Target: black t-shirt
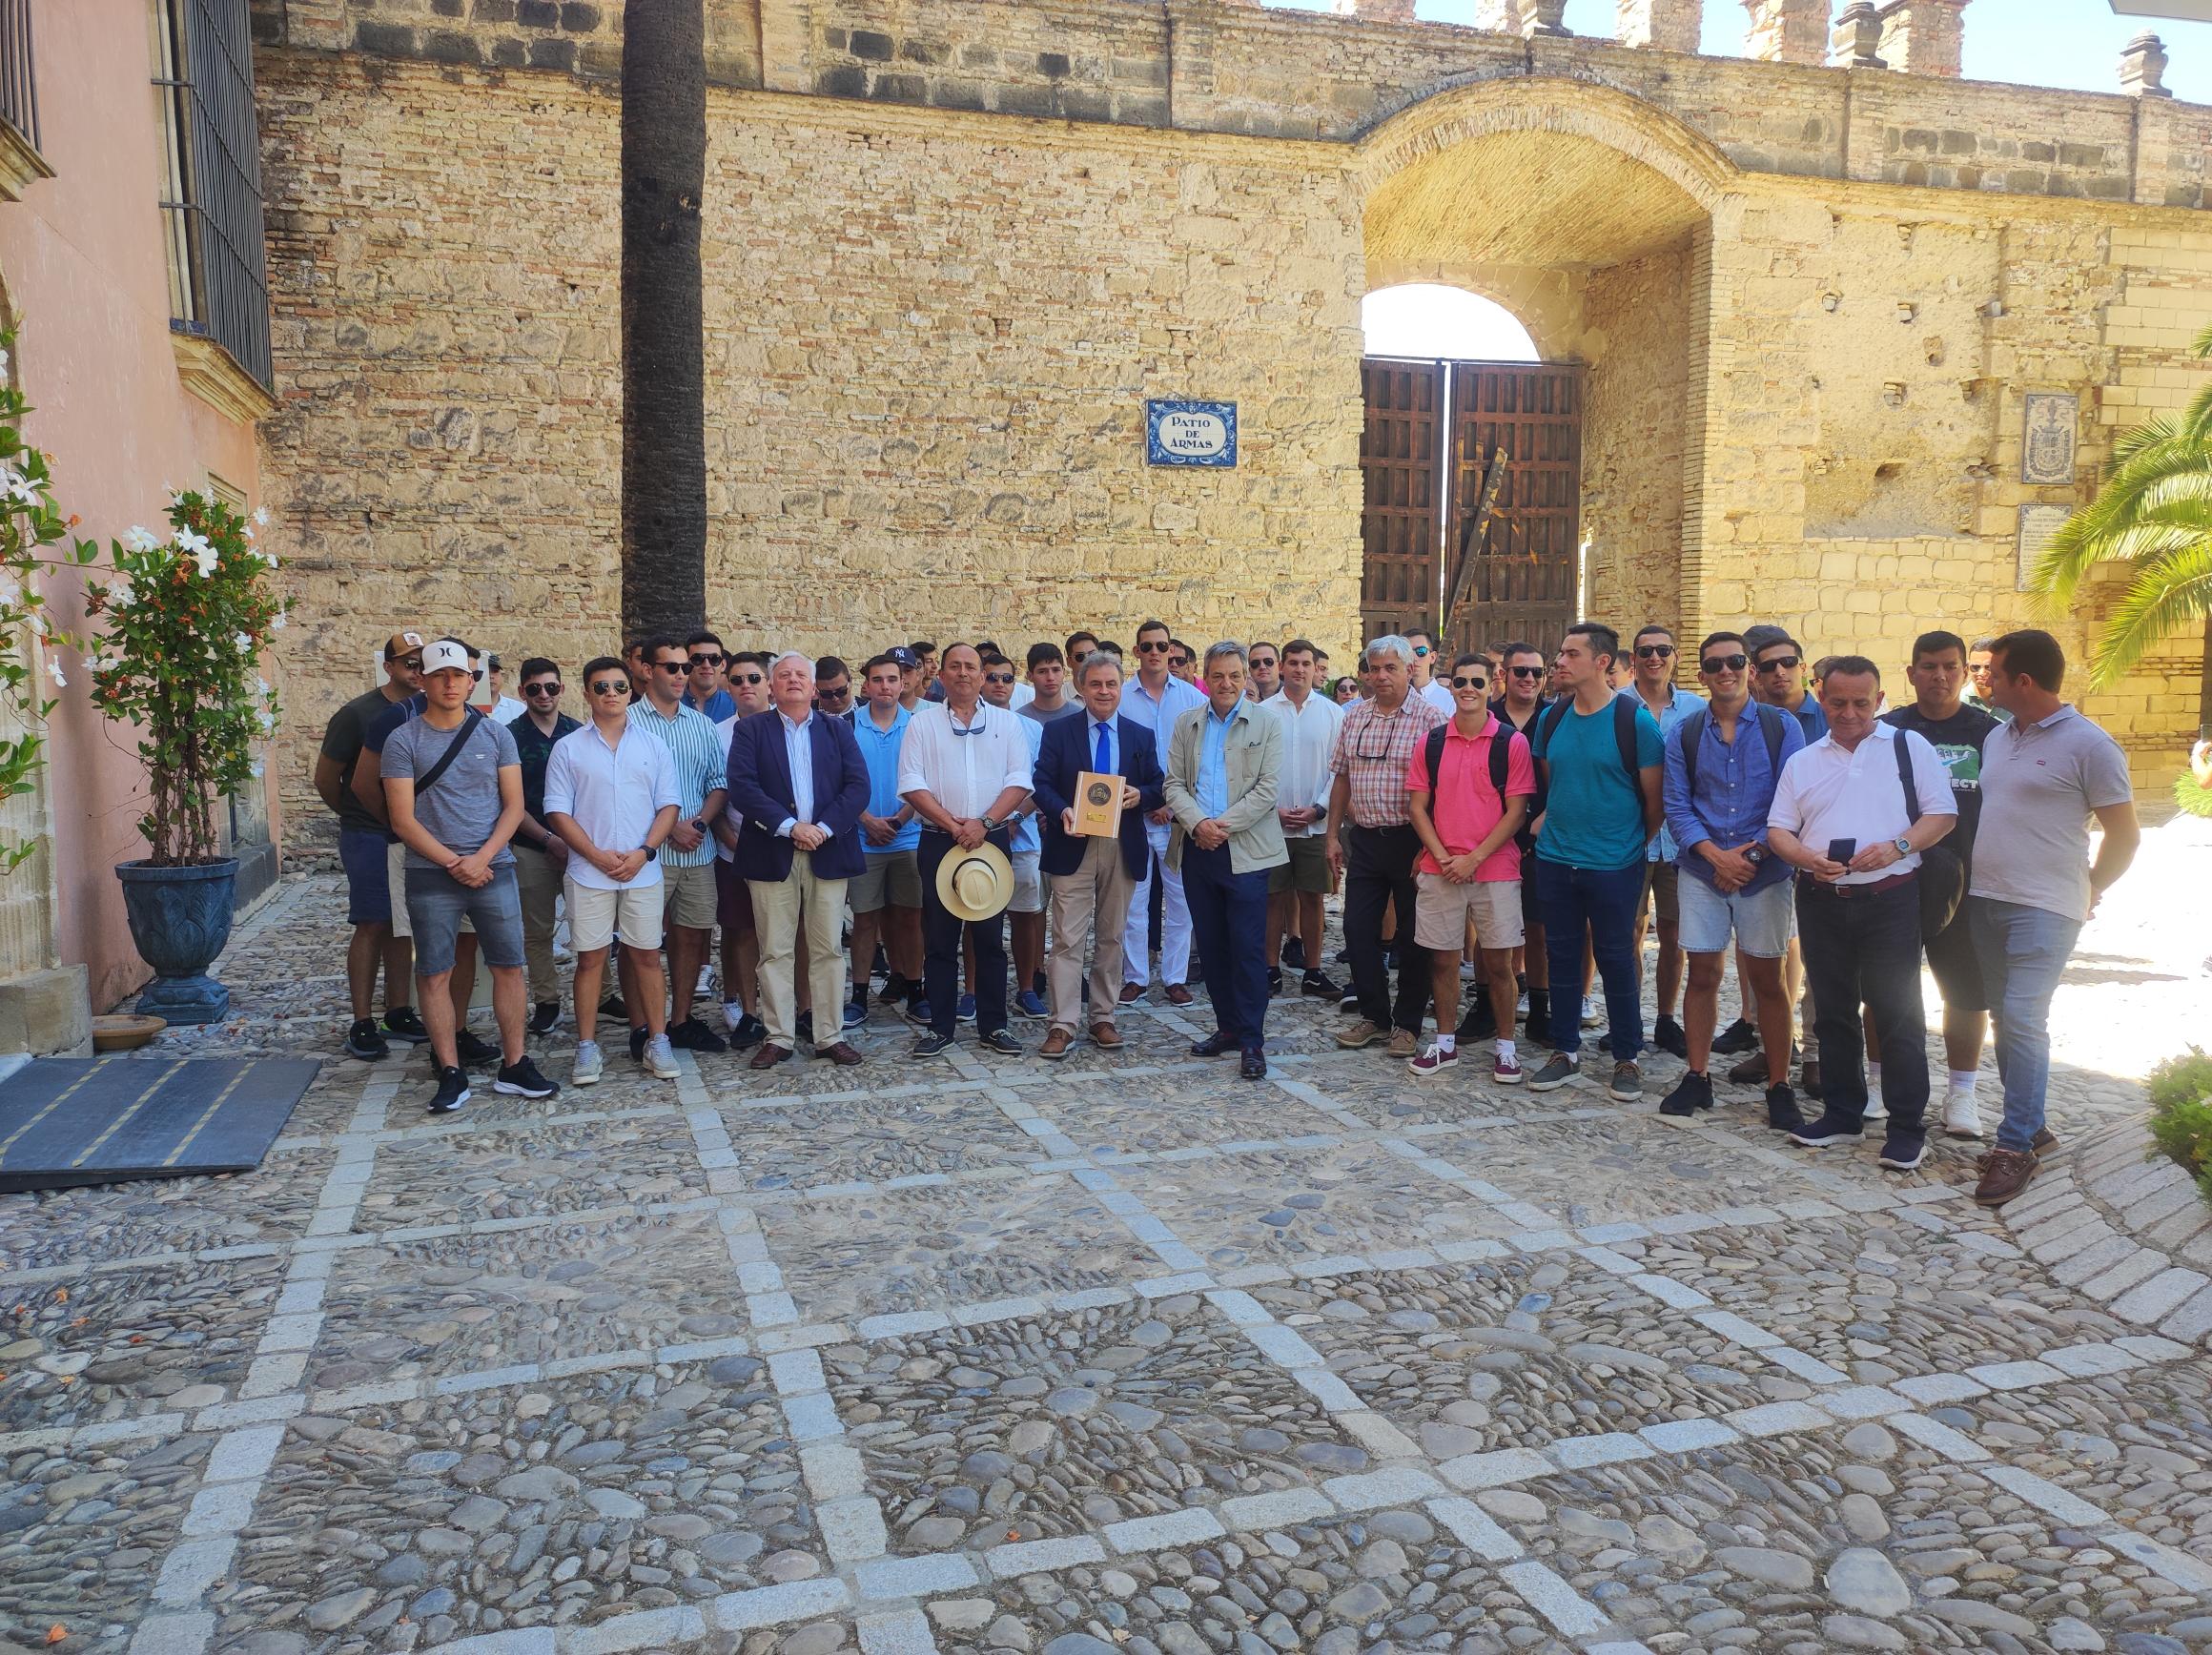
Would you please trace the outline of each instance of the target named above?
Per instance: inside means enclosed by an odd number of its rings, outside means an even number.
[[[1534,765],[1537,793],[1528,801],[1523,828],[1516,833],[1516,843],[1525,853],[1532,853],[1535,848],[1533,825],[1546,808],[1547,793],[1544,765]],[[1535,705],[1526,723],[1516,724],[1511,717],[1505,700],[1501,698],[1489,702],[1489,711],[1508,728],[1517,730],[1528,740],[1533,750],[1537,724],[1549,703],[1541,699]]]
[[[331,715],[319,751],[340,765],[338,789],[341,802],[338,814],[341,829],[385,834],[387,829],[358,801],[351,787],[352,779],[369,727],[394,706],[379,687],[354,698]]]
[[[1923,715],[1915,705],[1907,705],[1882,715],[1885,723],[1919,734],[1935,747],[1949,774],[1958,813],[1957,827],[1943,842],[1970,865],[1981,803],[1980,782],[1982,749],[1988,734],[1998,727],[1998,719],[1963,702],[1957,711],[1946,720],[1932,720]]]

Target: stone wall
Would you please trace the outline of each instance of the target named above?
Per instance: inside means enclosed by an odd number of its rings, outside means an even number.
[[[1625,634],[1647,622],[1677,625],[1681,610],[1681,550],[1685,459],[1692,451],[1685,413],[1692,358],[1704,355],[1703,328],[1688,307],[1688,278],[1693,254],[1686,248],[1649,255],[1589,274],[1584,295],[1587,417],[1584,435],[1582,535],[1587,543],[1590,610],[1620,624]]]

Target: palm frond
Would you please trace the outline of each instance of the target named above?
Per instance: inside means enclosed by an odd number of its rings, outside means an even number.
[[[2212,538],[2174,549],[2143,565],[2099,637],[2090,685],[2095,688],[2108,687],[2135,666],[2151,648],[2181,628],[2201,623],[2212,610]]]
[[[2142,436],[2120,459],[2096,499],[2074,513],[2055,534],[2031,581],[2046,612],[2060,613],[2069,607],[2080,584],[2097,562],[2126,559],[2145,543],[2137,532],[2146,521],[2184,529],[2196,521],[2190,504],[2212,501],[2212,444],[2152,429],[2164,423],[2154,419],[2129,436]],[[2163,533],[2154,536],[2149,544],[2165,544]]]

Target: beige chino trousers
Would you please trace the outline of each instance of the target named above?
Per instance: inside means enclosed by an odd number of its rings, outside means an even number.
[[[810,852],[793,847],[790,875],[781,882],[748,880],[759,941],[759,992],[768,1043],[796,1050],[795,960],[797,936],[804,924],[808,946],[811,1008],[818,1048],[841,1041],[847,962],[840,941],[847,880],[815,878]]]
[[[1083,859],[1076,871],[1049,878],[1048,903],[1053,947],[1048,963],[1050,1027],[1075,1032],[1083,1019],[1082,993],[1085,948],[1096,942],[1090,973],[1089,1023],[1113,1023],[1123,976],[1124,940],[1135,884],[1125,868],[1118,838],[1092,837],[1087,841]]]

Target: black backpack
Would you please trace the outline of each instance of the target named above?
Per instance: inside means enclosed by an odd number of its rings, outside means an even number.
[[[1694,807],[1697,781],[1697,753],[1710,714],[1710,707],[1701,707],[1685,718],[1680,727],[1682,751],[1689,794]],[[1751,704],[1765,740],[1772,779],[1778,781],[1781,767],[1780,752],[1785,739],[1781,711],[1764,704]]]
[[[1488,750],[1488,774],[1502,812],[1507,807],[1504,789],[1507,782],[1510,738],[1517,733],[1508,721],[1499,718],[1499,730],[1490,740]],[[1433,794],[1441,786],[1441,765],[1449,725],[1448,722],[1431,727],[1425,738],[1424,758]]]
[[[1641,803],[1641,796],[1635,719],[1640,704],[1634,697],[1616,695],[1612,704],[1614,734],[1627,784]],[[1540,718],[1539,726],[1546,755],[1543,762],[1548,769],[1550,745],[1573,702],[1570,698],[1554,703]]]

